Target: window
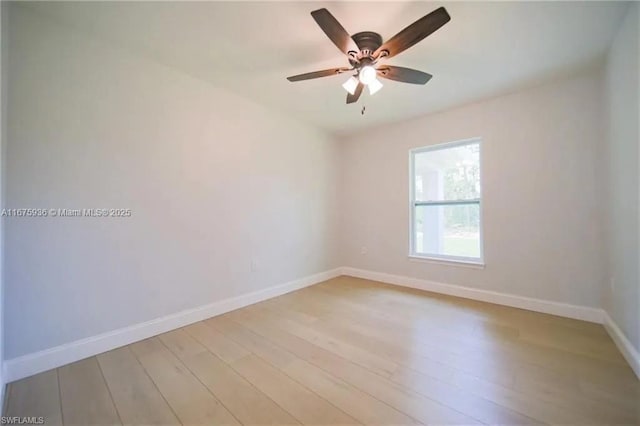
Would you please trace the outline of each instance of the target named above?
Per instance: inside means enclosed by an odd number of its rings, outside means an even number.
[[[411,199],[411,217],[410,256],[416,257],[477,263],[482,263],[481,200],[481,189],[480,138],[415,149],[410,151]]]

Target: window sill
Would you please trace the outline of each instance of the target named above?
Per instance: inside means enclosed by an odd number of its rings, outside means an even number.
[[[470,268],[475,269],[484,269],[486,264],[482,261],[461,260],[455,259],[448,259],[432,257],[425,256],[409,255],[407,260],[414,262],[418,262],[438,264],[450,266],[457,266]]]

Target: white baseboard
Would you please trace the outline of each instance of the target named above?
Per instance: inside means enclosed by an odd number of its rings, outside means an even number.
[[[0,414],[4,415],[5,405],[5,397],[6,383],[3,376],[0,371]]]
[[[565,317],[598,323],[603,323],[602,309],[575,305],[509,294],[442,283],[421,279],[347,267],[341,269],[342,274],[355,277],[438,293],[497,304]]]
[[[309,286],[339,276],[342,270],[337,268],[247,294],[223,300],[156,319],[65,344],[45,350],[4,361],[3,366],[3,372],[4,384],[61,366],[172,330],[215,316]]]
[[[628,339],[619,327],[606,311],[603,311],[604,325],[607,331],[639,379],[640,379],[640,354]]]

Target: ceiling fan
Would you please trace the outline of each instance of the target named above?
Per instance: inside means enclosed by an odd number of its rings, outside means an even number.
[[[383,86],[377,77],[413,84],[425,84],[431,79],[432,75],[413,69],[383,64],[379,64],[380,60],[394,57],[422,40],[440,28],[451,19],[444,7],[440,7],[411,24],[390,39],[383,43],[382,37],[378,33],[367,31],[357,33],[351,36],[329,11],[324,8],[311,12],[312,17],[329,38],[338,48],[342,52],[347,55],[350,67],[342,67],[323,70],[287,77],[289,81],[293,82],[335,75],[355,71],[353,75],[342,85],[348,93],[346,104],[357,102],[365,86],[367,86],[371,95],[380,90]]]

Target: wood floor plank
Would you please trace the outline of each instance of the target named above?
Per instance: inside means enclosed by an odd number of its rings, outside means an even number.
[[[10,417],[42,417],[47,425],[62,425],[62,416],[57,371],[54,369],[21,380],[8,385],[8,397],[4,415]]]
[[[499,361],[497,367],[485,368],[476,368],[472,363],[468,367],[480,374],[484,374],[483,378],[504,385],[512,384],[513,380],[511,376],[515,370],[519,369],[521,363],[531,363],[561,373],[571,372],[585,380],[593,380],[596,384],[610,379],[616,386],[623,382],[631,383],[633,387],[637,381],[627,366],[553,348],[549,346],[540,346],[522,341],[504,341],[500,338],[478,341],[458,333],[450,332],[440,327],[433,327],[428,313],[412,320],[400,319],[401,314],[395,317],[395,311],[382,313],[373,306],[363,306],[361,300],[351,300],[346,296],[341,300],[336,296],[341,289],[332,288],[332,306],[341,304],[348,306],[348,310],[335,310],[329,320],[343,319],[341,323],[344,327],[352,328],[375,339],[385,337],[381,330],[389,330],[396,339],[411,339],[413,351],[421,351],[427,356],[445,347],[447,352],[457,352],[464,358],[457,360],[460,365],[470,364],[474,359],[480,358],[480,362],[486,363],[488,359]],[[595,335],[600,344],[614,346],[610,342],[588,328],[587,335]],[[456,361],[454,357],[437,354],[438,360]],[[490,311],[494,310],[493,305],[485,304]],[[323,292],[328,291],[329,287],[323,286]],[[576,333],[581,333],[580,328],[575,328]],[[511,369],[511,373],[507,374],[507,369]],[[410,367],[418,369],[418,365]],[[418,327],[414,326],[417,320]],[[428,352],[422,351],[424,347]]]
[[[418,424],[419,422],[405,414],[359,390],[345,382],[305,361],[299,359],[287,366],[284,370],[287,374],[333,404],[364,424],[371,425],[403,425]]]
[[[97,358],[118,411],[122,420],[125,425],[158,424],[169,425],[180,424],[178,420],[142,366],[128,347],[123,347],[97,356]]]
[[[290,334],[276,326],[271,326],[270,318],[262,316],[248,315],[244,320],[238,318],[243,324],[280,345],[311,364],[341,379],[360,390],[374,397],[422,422],[429,424],[475,424],[477,420],[433,400],[427,399],[407,388],[403,388],[398,384],[386,379],[328,351]],[[512,421],[517,416],[511,416]]]
[[[580,394],[587,398],[596,400],[609,405],[611,407],[616,407],[626,413],[636,413],[636,418],[640,419],[640,390],[640,385],[636,388],[631,388],[611,386],[604,386],[581,380],[580,381]]]
[[[573,411],[587,415],[589,419],[604,423],[617,424],[631,424],[637,417],[608,403],[604,403],[598,399],[589,397],[580,393],[580,386],[575,377],[551,373],[539,368],[523,368],[518,374],[514,389],[527,395],[531,395],[542,401],[557,405]],[[640,399],[636,401],[640,403]]]
[[[467,367],[465,361],[451,364],[468,374],[480,376],[484,379],[488,379],[500,385],[509,387],[520,392],[542,404],[546,401],[555,399],[554,403],[566,409],[583,413],[590,419],[596,419],[607,422],[625,422],[631,419],[637,419],[637,414],[633,414],[629,417],[609,407],[604,406],[593,400],[581,400],[572,396],[577,390],[577,377],[582,375],[575,374],[572,379],[565,373],[574,365],[572,361],[578,361],[579,365],[589,364],[600,363],[600,361],[584,359],[581,354],[565,352],[547,352],[545,360],[549,362],[549,357],[555,356],[553,365],[555,370],[548,369],[548,362],[539,367],[534,358],[528,356],[526,360],[519,359],[519,354],[524,356],[525,352],[518,352],[516,358],[510,357],[514,352],[501,353],[492,348],[492,357],[498,359],[499,363],[494,362],[484,367],[476,362]],[[510,371],[514,376],[516,371],[520,376],[517,383],[513,380],[496,380],[495,373],[501,375]],[[369,331],[374,338],[384,336],[383,328],[378,327]],[[535,371],[536,382],[529,380],[523,380],[524,374]],[[591,330],[585,335],[595,335],[600,344],[608,343]],[[445,359],[449,362],[456,357],[438,355],[439,358]],[[343,322],[344,327],[353,327],[351,322]],[[532,349],[531,345],[527,342],[527,350]],[[575,334],[580,334],[578,329],[574,329]],[[421,370],[416,364],[411,367]],[[567,385],[573,380],[572,388]],[[558,364],[562,358],[562,365]]]
[[[466,373],[458,373],[454,379],[454,384],[472,394],[477,395],[532,418],[534,418],[548,424],[578,424],[582,425],[599,424],[585,414],[565,408],[530,395],[507,388]]]
[[[378,356],[377,352],[368,350],[358,346],[353,345],[348,339],[341,339],[334,335],[321,331],[308,325],[300,324],[290,320],[281,318],[277,320],[281,327],[285,327],[287,331],[318,346],[333,352],[362,366],[384,376],[391,376],[397,367],[397,363],[388,358]]]
[[[501,362],[488,364],[487,366],[485,360],[480,363],[476,361],[470,364],[468,363],[474,359],[468,359],[460,358],[458,362],[451,365],[465,372],[471,374],[479,375],[486,379],[490,379],[500,385],[515,385],[512,376],[516,370],[522,368],[522,364],[516,363],[507,357],[500,357],[500,352],[496,353],[494,350],[493,357],[497,358]],[[370,332],[370,336],[374,342],[369,347],[372,351],[376,348],[384,353],[385,349],[384,345],[378,345],[375,339],[385,335],[384,328],[376,327],[371,327]],[[587,407],[581,410],[584,412],[596,411],[596,415],[590,417],[603,419],[602,413],[607,412],[611,413],[613,411],[604,407],[597,408],[596,404],[593,409],[587,401],[577,407]],[[352,321],[345,321],[343,313],[335,310],[331,313],[335,321],[344,327],[352,327]],[[569,358],[573,358],[573,354],[565,353],[560,353],[563,357],[567,358],[567,363],[557,368],[555,374],[559,371],[565,372],[567,367],[571,365]],[[565,408],[576,409],[575,401],[572,402],[572,398],[568,396],[564,398],[563,404]],[[544,404],[544,398],[541,399],[541,394],[534,392],[534,387],[529,387],[526,393],[537,397],[538,404]],[[630,417],[611,415],[607,420],[633,419],[637,418],[637,414],[631,414]],[[347,336],[343,335],[343,337],[353,343],[363,344],[367,344],[366,340],[359,342],[351,336]],[[452,359],[452,355],[446,356],[437,354],[437,358],[444,360],[450,363]],[[409,363],[410,367],[422,370],[421,366],[423,358],[420,363],[416,364]],[[298,294],[297,306],[305,306],[304,301],[300,299],[302,296]],[[395,354],[396,358],[399,355],[401,360],[398,362],[407,364],[407,358],[401,355]],[[322,320],[313,324],[313,327],[317,327],[322,324]],[[415,338],[415,329],[412,335],[408,335],[407,338]],[[440,372],[439,368],[430,368],[431,371]],[[412,358],[410,362],[414,362],[419,358]],[[557,355],[557,353],[549,353],[548,356]],[[282,316],[286,317],[286,312],[281,312]],[[445,375],[451,378],[450,371]],[[334,328],[331,335],[336,335]],[[403,346],[400,342],[396,346],[401,347]],[[430,353],[436,348],[429,348]],[[586,361],[583,357],[580,361]],[[447,378],[441,376],[438,378]],[[506,372],[507,376],[503,376]],[[631,377],[627,373],[627,377]],[[529,349],[530,345],[526,347]],[[313,296],[318,296],[314,294]],[[426,334],[430,336],[427,332]],[[592,363],[592,361],[587,362]]]
[[[336,425],[359,424],[356,420],[297,382],[284,373],[255,355],[251,355],[230,364],[236,371],[287,411],[304,424],[313,425]]]
[[[391,378],[391,380],[407,388],[415,391],[427,397],[453,408],[486,424],[521,425],[544,423],[534,418],[529,417],[491,401],[452,385],[445,381],[439,380],[417,371],[408,369],[404,367],[400,367]]]
[[[359,343],[362,348],[372,351],[379,356],[387,356],[397,363],[425,372],[439,378],[451,377],[457,371],[452,367],[442,363],[441,359],[451,360],[457,354],[436,346],[432,346],[426,349],[430,355],[437,355],[436,359],[424,357],[417,353],[415,346],[417,344],[415,335],[409,335],[403,330],[392,328],[383,323],[375,323],[368,326],[361,313],[334,311],[328,319],[323,317],[319,320],[324,322],[325,332],[330,326],[335,327],[328,332],[331,333],[337,331],[343,338],[351,343]],[[282,307],[282,304],[269,304],[264,307],[262,303],[251,307],[261,313],[272,312],[280,317],[289,318],[290,311]],[[411,345],[402,344],[407,341],[411,341]],[[306,303],[300,306],[307,307]]]
[[[340,286],[320,284],[315,286],[311,290],[325,292],[341,299],[347,299],[364,304],[366,308],[382,308],[382,311],[399,312],[390,306],[389,299],[400,301],[402,310],[415,314],[421,312],[427,315],[432,323],[437,323],[442,315],[433,315],[435,307],[441,312],[444,305],[455,317],[445,318],[444,327],[452,330],[457,323],[485,324],[489,323],[512,329],[512,331],[518,330],[518,335],[532,332],[546,337],[549,330],[555,330],[547,336],[552,338],[554,334],[562,334],[574,337],[586,336],[603,348],[616,348],[611,343],[608,334],[601,325],[513,308],[416,290],[376,283],[374,293],[377,297],[367,299],[360,296],[370,293],[372,282],[348,277],[341,277]],[[488,340],[493,340],[496,335],[491,335]],[[510,337],[513,338],[513,331]],[[456,329],[456,334],[460,334]]]
[[[64,425],[112,425],[121,424],[116,408],[113,402],[96,358],[92,357],[59,368],[58,372]]]
[[[22,417],[44,412],[48,423],[83,424],[175,424],[177,420],[184,424],[330,424],[389,423],[530,425],[535,424],[604,425],[640,425],[640,383],[602,325],[348,277],[340,277],[253,305],[89,359],[9,384],[5,414]]]
[[[207,320],[206,323],[225,335],[228,338],[243,346],[246,349],[257,355],[271,364],[279,368],[283,368],[295,360],[293,355],[260,336],[242,327],[227,316],[224,315]]]
[[[159,335],[158,337],[164,344],[176,357],[182,361],[191,357],[208,351],[205,347],[184,331],[184,329],[178,329]]]
[[[451,369],[473,372],[490,381],[507,386],[513,384],[517,367],[512,363],[501,362],[494,357],[476,356],[471,352],[460,353],[457,343],[437,339],[433,342],[424,342],[431,331],[414,331],[413,335],[401,333],[396,329],[378,326],[363,333],[365,327],[347,323],[336,324],[335,320],[326,324],[318,323],[313,326],[324,329],[326,333],[341,337],[366,350],[379,352],[409,368],[421,371],[432,371],[435,365],[445,371]],[[413,344],[408,347],[402,343],[412,338]]]
[[[182,330],[177,330],[161,336],[162,340],[187,367],[242,424],[274,424],[285,425],[300,424],[297,420],[257,389],[220,359],[204,348],[199,342]]]
[[[250,352],[242,347],[213,328],[207,325],[203,322],[199,322],[184,328],[184,330],[197,340],[209,350],[225,362],[232,362],[250,354]]]
[[[213,396],[209,391],[156,337],[130,345],[136,356],[182,423],[187,424],[208,424],[225,425],[240,424],[224,406],[218,401]]]
[[[345,321],[345,315],[341,312],[334,312],[329,321],[323,319],[305,327],[314,329],[317,335],[332,336],[342,342],[349,342],[349,346],[356,347],[357,351],[376,354],[375,358],[385,357],[394,362],[419,371],[434,370],[434,363],[437,371],[444,372],[448,369],[454,368],[469,372],[476,372],[484,378],[502,385],[509,385],[513,383],[515,370],[513,365],[498,364],[492,357],[475,357],[470,355],[469,348],[465,351],[458,347],[456,341],[445,341],[440,339],[436,342],[423,342],[432,330],[423,331],[413,330],[409,332],[377,322],[370,326],[355,323],[357,317],[350,321]],[[288,311],[280,310],[281,317],[285,318],[282,323],[291,322],[287,319]],[[368,367],[372,364],[366,359],[358,364]],[[404,345],[405,341],[411,341],[412,345]],[[324,347],[335,347],[335,344],[329,344]],[[302,299],[297,302],[304,306]],[[394,370],[386,370],[392,374]]]

